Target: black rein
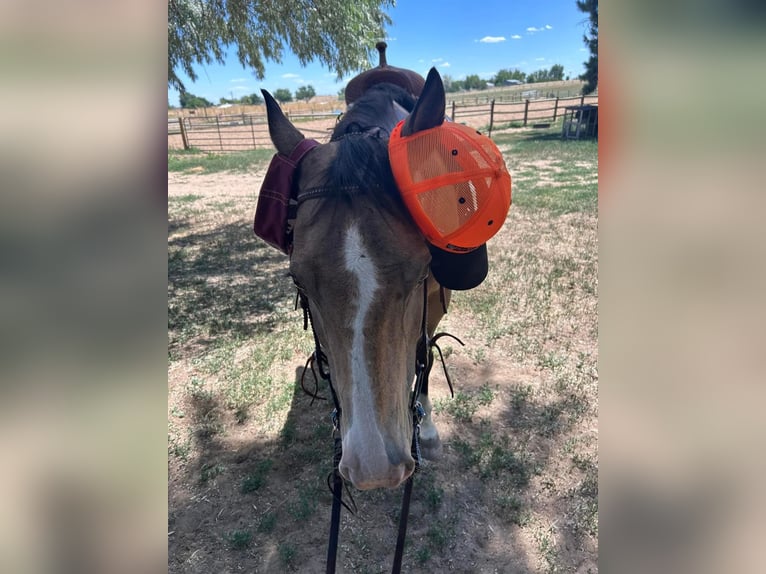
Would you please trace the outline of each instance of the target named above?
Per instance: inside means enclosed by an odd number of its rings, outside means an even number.
[[[430,372],[433,360],[431,348],[436,346],[435,339],[429,339],[427,329],[428,278],[423,283],[423,308],[420,337],[417,349],[415,386],[411,397],[410,406],[413,416],[413,434],[411,446],[411,453],[416,463],[414,472],[406,481],[404,490],[392,574],[399,574],[401,569],[414,475],[420,469],[421,459],[419,438],[421,421],[426,413],[418,399]],[[310,366],[316,378],[315,364],[318,368],[319,375],[328,382],[334,405],[332,416],[333,424],[334,452],[332,483],[333,502],[331,516],[330,536],[328,545],[326,574],[334,574],[336,569],[337,551],[339,536],[341,506],[345,506],[349,511],[354,512],[342,499],[344,482],[339,470],[339,465],[342,454],[342,444],[340,426],[341,407],[330,376],[328,360],[322,349],[313,323],[309,301],[304,293],[299,292],[298,296],[304,315],[304,330],[310,325],[315,340],[315,350],[307,362],[306,369]],[[318,398],[316,389],[311,392],[303,388],[313,399]],[[349,496],[353,505],[353,499]]]

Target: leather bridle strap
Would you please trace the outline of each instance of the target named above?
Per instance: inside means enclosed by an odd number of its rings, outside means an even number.
[[[411,446],[411,453],[415,461],[415,470],[405,483],[392,574],[399,574],[401,569],[414,476],[420,468],[421,458],[419,438],[420,434],[420,424],[425,414],[424,410],[418,399],[421,391],[428,377],[433,359],[430,352],[432,343],[428,336],[427,325],[428,277],[423,283],[423,307],[421,327],[421,334],[416,353],[416,379],[410,402],[413,418],[413,434]],[[334,450],[332,481],[333,502],[331,516],[330,535],[328,544],[326,574],[334,574],[336,567],[340,524],[341,506],[345,506],[351,510],[343,501],[343,479],[339,471],[339,465],[342,455],[342,442],[340,428],[341,407],[331,379],[327,358],[323,351],[312,319],[309,301],[305,294],[299,291],[299,297],[304,314],[304,328],[311,325],[316,348],[310,361],[318,363],[320,376],[327,380],[334,403],[333,420]]]

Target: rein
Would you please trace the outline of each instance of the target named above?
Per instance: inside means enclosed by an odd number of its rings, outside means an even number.
[[[298,298],[304,314],[304,331],[311,327],[316,349],[309,358],[301,380],[301,385],[306,393],[312,396],[312,400],[319,398],[316,386],[312,393],[305,388],[303,378],[309,366],[312,370],[316,385],[317,377],[314,368],[316,364],[320,376],[328,382],[334,406],[332,414],[334,447],[332,483],[333,502],[331,516],[330,536],[328,545],[326,574],[331,574],[335,572],[340,523],[341,505],[354,514],[356,506],[346,485],[346,490],[354,510],[343,501],[344,481],[338,469],[342,454],[342,441],[340,429],[340,419],[342,411],[329,371],[329,363],[320,343],[313,321],[308,297],[299,289]],[[447,333],[440,333],[429,339],[427,328],[428,277],[423,283],[423,309],[421,325],[421,335],[418,342],[416,354],[416,378],[410,401],[410,408],[413,418],[413,433],[411,445],[411,453],[415,461],[415,469],[405,482],[392,574],[400,574],[406,536],[408,517],[414,477],[421,465],[420,438],[420,425],[426,413],[418,400],[422,389],[428,379],[433,362],[432,348],[436,347],[441,357],[441,351],[436,342],[441,336],[449,336],[456,339],[462,345],[462,341]],[[453,387],[445,366],[445,375],[451,392],[454,396]]]

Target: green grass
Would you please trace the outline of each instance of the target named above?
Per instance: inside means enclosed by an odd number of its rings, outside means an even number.
[[[257,466],[255,471],[246,476],[242,483],[241,490],[243,494],[253,492],[261,488],[265,484],[267,476],[273,465],[273,461],[267,459],[260,462]]]
[[[242,172],[251,171],[267,164],[275,153],[273,149],[258,149],[239,152],[221,153],[210,153],[168,150],[168,172],[187,172],[193,170],[205,173],[213,173],[225,171]]]
[[[494,397],[494,393],[486,382],[477,392],[471,393],[459,391],[455,394],[454,398],[442,399],[437,399],[434,403],[434,411],[437,413],[446,413],[454,417],[457,421],[464,422],[470,422],[480,407],[490,405]]]
[[[512,177],[512,209],[546,210],[555,216],[580,212],[596,214],[597,210],[598,186],[597,170],[598,162],[598,140],[561,140],[560,127],[556,124],[552,128],[519,134],[500,133],[493,136],[493,140],[502,150]]]
[[[503,478],[515,486],[526,486],[529,482],[531,477],[536,471],[529,456],[523,453],[517,452],[510,446],[508,437],[504,435],[497,436],[488,431],[484,431],[477,440],[466,440],[460,439],[453,442],[453,446],[460,454],[465,467],[478,473],[482,479],[498,478],[502,473]]]

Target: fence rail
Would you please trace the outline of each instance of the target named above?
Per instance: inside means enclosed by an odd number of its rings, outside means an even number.
[[[168,117],[168,149],[196,149],[206,152],[230,152],[257,149],[274,149],[268,133],[266,113],[244,113],[208,116]],[[517,101],[504,101],[500,98],[493,98],[483,103],[463,99],[461,104],[453,99],[446,109],[452,120],[487,132],[490,138],[493,130],[515,127],[539,126],[555,123],[564,113],[564,108],[569,106],[598,103],[598,95],[561,97],[557,95],[553,98],[524,99]],[[331,132],[341,115],[337,112],[286,113],[301,132],[322,142],[328,142]]]

